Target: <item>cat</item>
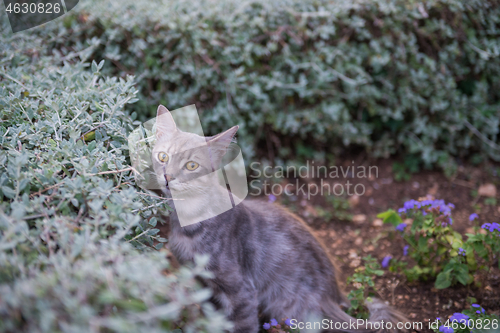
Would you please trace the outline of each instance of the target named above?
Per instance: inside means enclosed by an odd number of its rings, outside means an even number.
[[[259,331],[259,319],[281,318],[291,318],[301,322],[313,315],[340,323],[356,321],[341,309],[349,304],[339,286],[336,268],[323,247],[303,221],[279,205],[258,200],[246,200],[220,214],[223,198],[228,195],[228,189],[222,186],[213,172],[238,130],[238,125],[212,137],[204,137],[178,129],[171,114],[164,106],[160,105],[157,112],[156,129],[156,142],[152,151],[153,164],[158,183],[162,184],[162,190],[168,197],[175,191],[174,211],[170,219],[169,248],[180,263],[193,262],[195,254],[208,254],[210,258],[207,268],[215,278],[204,281],[213,291],[213,302],[222,309],[234,325],[233,333],[255,333]],[[372,322],[388,321],[393,323],[405,321],[405,317],[378,299],[368,304]],[[196,220],[199,215],[212,216],[198,223],[181,226],[178,216],[179,211],[183,211],[183,218]],[[355,332],[347,326],[344,330],[328,330],[323,332]],[[394,329],[386,331],[398,332]]]

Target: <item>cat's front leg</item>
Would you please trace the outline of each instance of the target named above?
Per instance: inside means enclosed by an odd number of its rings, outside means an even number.
[[[217,278],[210,281],[214,284],[214,298],[218,304],[222,307],[228,319],[234,323],[233,333],[257,333],[259,329],[257,292],[252,282],[243,278],[237,279],[231,279],[225,278],[223,279]]]

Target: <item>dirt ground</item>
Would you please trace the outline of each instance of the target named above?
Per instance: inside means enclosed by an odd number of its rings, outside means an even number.
[[[378,166],[378,177],[337,179],[323,179],[331,183],[345,183],[348,179],[353,184],[364,184],[365,194],[358,197],[349,197],[350,207],[346,210],[353,216],[351,221],[341,220],[335,217],[325,216],[324,211],[331,208],[324,196],[319,195],[306,200],[298,195],[294,203],[284,196],[278,196],[277,201],[294,211],[310,224],[337,262],[343,281],[360,265],[361,258],[370,254],[381,261],[388,254],[398,259],[402,257],[404,240],[393,232],[394,228],[389,225],[384,225],[376,218],[377,214],[390,208],[395,209],[402,207],[404,201],[429,195],[453,203],[456,207],[452,212],[453,228],[463,234],[470,231],[474,224],[500,221],[500,208],[493,199],[487,199],[476,194],[480,185],[489,183],[497,186],[500,180],[493,166],[483,167],[460,167],[456,176],[449,179],[443,173],[435,171],[425,171],[415,174],[407,181],[395,181],[391,161],[387,160],[369,164]],[[488,273],[483,272],[474,278],[481,286],[456,286],[442,290],[435,289],[432,282],[426,283],[408,283],[403,276],[387,272],[382,277],[375,279],[379,297],[404,312],[413,322],[422,322],[424,328],[419,332],[433,332],[427,328],[429,320],[434,320],[438,317],[446,318],[456,312],[460,312],[469,307],[468,297],[473,297],[490,313],[500,314],[500,271],[496,268]],[[476,222],[469,222],[469,215],[475,212],[479,214],[480,219]],[[320,183],[320,179],[305,179],[306,183]],[[289,179],[284,182],[293,183]]]
[[[347,159],[345,165],[378,166],[378,174],[365,178],[353,177],[330,179],[323,179],[323,183],[336,184],[362,184],[365,190],[364,194],[357,197],[348,195],[349,208],[332,209],[332,204],[325,195],[316,195],[307,199],[301,194],[296,196],[276,195],[276,202],[290,209],[305,220],[324,244],[336,262],[340,272],[341,281],[345,281],[362,263],[361,258],[371,254],[380,261],[388,254],[397,259],[401,258],[405,242],[394,231],[392,226],[383,224],[376,218],[377,214],[391,208],[398,209],[405,201],[429,195],[455,205],[456,208],[452,210],[453,228],[460,233],[472,232],[472,226],[490,222],[498,222],[500,218],[500,207],[495,201],[476,194],[481,184],[492,184],[500,189],[500,168],[494,166],[470,167],[460,167],[455,177],[448,178],[440,171],[423,171],[412,175],[410,180],[402,181],[395,181],[395,174],[392,169],[393,161],[388,160],[376,161],[352,161]],[[473,297],[489,313],[500,314],[500,273],[497,263],[492,271],[478,273],[474,280],[481,286],[472,285],[468,286],[457,285],[443,290],[436,290],[432,282],[409,283],[404,277],[387,271],[382,277],[376,278],[377,297],[391,304],[406,315],[411,321],[423,323],[423,329],[417,332],[432,332],[428,327],[429,320],[434,321],[436,317],[447,318],[455,312],[460,312],[469,308],[469,297]],[[321,184],[321,178],[301,178],[299,184]],[[284,178],[278,181],[281,185],[296,184],[296,179]],[[476,212],[480,218],[475,222],[469,222],[469,215]],[[166,235],[169,228],[165,225],[161,227],[161,233]],[[344,290],[349,291],[344,283]]]

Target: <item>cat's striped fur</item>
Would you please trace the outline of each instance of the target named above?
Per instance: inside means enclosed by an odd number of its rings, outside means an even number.
[[[280,318],[292,318],[303,322],[312,315],[330,319],[337,322],[345,322],[353,319],[342,310],[340,306],[347,306],[347,301],[339,287],[335,266],[325,250],[306,225],[297,217],[278,205],[256,200],[245,200],[234,208],[217,216],[192,225],[181,227],[174,211],[171,217],[171,230],[169,236],[169,247],[181,264],[193,260],[195,254],[210,254],[210,260],[207,268],[213,273],[214,278],[204,282],[214,291],[213,302],[224,310],[235,326],[233,332],[244,333],[256,333],[259,329],[259,319]],[[165,115],[159,127],[158,140],[153,152],[174,150],[176,140],[188,148],[188,141],[194,139],[193,135],[179,131],[165,107],[159,107],[158,116]],[[371,321],[386,321],[396,322],[405,320],[403,316],[382,302],[376,300],[370,305]],[[193,210],[210,209],[210,205],[217,205],[216,197],[203,198],[203,188],[198,188],[193,193],[198,193],[187,202],[175,202],[175,205],[189,204]],[[177,172],[157,166],[158,180],[165,178],[164,172],[170,173]],[[225,188],[219,187],[220,194],[224,195]],[[227,135],[231,137],[235,134],[235,130]],[[163,190],[168,194],[168,187]]]

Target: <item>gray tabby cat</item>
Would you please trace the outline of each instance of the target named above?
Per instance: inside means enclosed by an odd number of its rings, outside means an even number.
[[[215,278],[204,282],[213,290],[213,302],[224,311],[234,324],[234,333],[256,333],[259,329],[259,319],[290,318],[305,321],[311,314],[337,322],[356,321],[340,308],[349,304],[339,288],[335,266],[320,243],[300,219],[277,205],[255,200],[245,200],[237,206],[219,215],[182,228],[174,211],[171,216],[169,240],[170,249],[181,264],[193,260],[195,254],[209,254],[210,259],[207,269],[212,272]],[[238,129],[238,125],[213,137],[203,137],[179,130],[170,113],[163,105],[157,111],[157,139],[152,156],[157,179],[166,195],[176,189],[175,211],[191,212],[193,218],[212,211],[217,215],[220,198],[227,196],[227,189],[220,186],[216,178],[204,177],[202,181],[188,182],[197,174],[206,175],[218,164]],[[372,321],[396,322],[405,321],[404,317],[382,302],[374,300],[369,306]],[[196,147],[207,147],[200,151]],[[343,332],[353,331],[346,328]]]

